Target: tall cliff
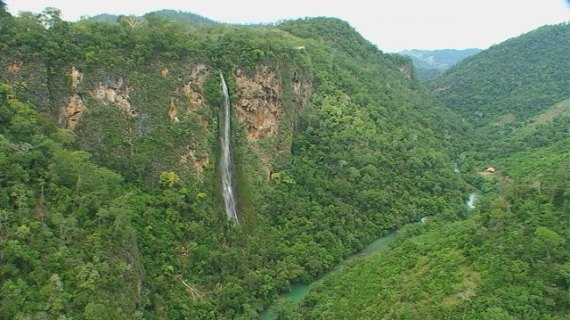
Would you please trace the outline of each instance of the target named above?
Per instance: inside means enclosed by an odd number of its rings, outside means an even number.
[[[0,258],[8,267],[0,270],[2,291],[8,297],[25,296],[25,300],[0,297],[0,315],[7,318],[40,316],[49,310],[54,315],[93,319],[102,314],[118,319],[147,318],[252,319],[280,292],[329,270],[341,259],[385,232],[426,215],[454,216],[462,211],[462,197],[467,186],[452,169],[451,156],[459,146],[464,125],[418,86],[404,57],[383,54],[341,20],[324,18],[291,21],[275,26],[251,28],[229,26],[189,27],[151,15],[136,23],[107,24],[89,20],[76,23],[62,21],[55,10],[49,10],[38,16],[3,17],[0,39],[0,80],[2,84],[2,169],[0,176],[1,204],[9,219],[0,242],[6,253]],[[221,103],[219,73],[227,79],[232,104],[233,138],[240,226],[229,228],[219,198],[218,148],[218,116]],[[47,265],[38,264],[38,256],[54,257]],[[33,152],[10,153],[15,148]]]

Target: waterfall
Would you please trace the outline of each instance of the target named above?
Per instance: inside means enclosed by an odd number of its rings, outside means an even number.
[[[223,95],[223,109],[221,112],[221,131],[220,135],[221,143],[221,151],[220,162],[222,185],[222,194],[228,221],[232,221],[237,224],[239,223],[237,215],[235,193],[232,177],[232,163],[231,150],[230,127],[231,118],[230,113],[230,100],[227,86],[222,74],[220,74],[220,82]]]
[[[475,193],[470,193],[469,195],[468,202],[467,200],[466,204],[469,210],[471,210],[475,208],[475,203],[477,199]]]
[[[453,169],[455,173],[459,173],[460,171],[457,163],[456,161],[453,165]]]

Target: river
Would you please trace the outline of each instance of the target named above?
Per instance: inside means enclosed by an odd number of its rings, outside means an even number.
[[[332,273],[337,272],[349,261],[353,260],[353,259],[365,257],[377,254],[387,249],[389,244],[397,237],[397,232],[393,231],[384,236],[377,239],[370,244],[360,252],[350,256],[344,260],[335,268],[333,270],[312,282],[307,284],[298,284],[293,286],[292,290],[287,293],[282,294],[277,301],[274,302],[273,306],[264,311],[260,316],[259,320],[273,320],[277,319],[277,314],[275,314],[272,308],[279,303],[279,300],[283,300],[295,303],[299,303],[307,295],[311,288],[313,286],[324,278]],[[478,198],[476,193],[470,193],[465,204],[469,210],[474,209]]]
[[[332,273],[337,272],[349,261],[356,259],[374,255],[386,250],[391,242],[397,238],[397,232],[393,231],[382,237],[378,238],[361,251],[348,257],[344,260],[336,267],[333,270],[312,282],[308,284],[298,284],[293,286],[292,290],[287,293],[282,294],[277,301],[275,301],[273,305],[277,305],[280,300],[291,301],[289,302],[298,303],[307,295],[311,288],[311,287]],[[259,320],[273,320],[277,319],[277,314],[275,314],[271,307],[261,313]]]

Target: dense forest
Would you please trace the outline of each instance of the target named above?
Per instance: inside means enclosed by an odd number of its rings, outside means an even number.
[[[481,202],[476,212],[468,220],[451,223],[431,221],[424,225],[402,229],[403,240],[385,253],[352,265],[329,277],[306,298],[301,309],[289,313],[285,319],[295,318],[294,314],[303,314],[296,319],[556,319],[566,319],[569,314],[568,286],[570,282],[568,231],[568,196],[563,195],[564,183],[570,177],[566,175],[549,185],[544,185],[539,189],[530,189],[527,184],[508,184],[495,200]]]
[[[345,22],[331,18],[308,18],[253,28],[218,24],[199,16],[175,12],[119,17],[113,22],[87,19],[72,23],[62,20],[58,9],[48,8],[39,14],[10,15],[0,1],[0,266],[0,319],[254,319],[294,285],[315,280],[386,232],[399,229],[402,236],[390,251],[347,270],[368,270],[371,265],[384,266],[376,274],[406,285],[390,285],[386,305],[395,306],[393,318],[415,318],[418,314],[396,301],[406,289],[409,303],[419,302],[417,311],[432,316],[465,314],[473,319],[487,313],[490,319],[548,316],[554,320],[568,314],[568,227],[563,220],[569,197],[564,170],[568,137],[558,130],[566,125],[568,101],[546,99],[548,113],[535,112],[522,123],[506,123],[502,128],[515,134],[492,145],[508,144],[514,147],[499,156],[469,139],[498,129],[491,126],[476,130],[450,107],[434,98],[415,77],[410,58],[382,53]],[[228,223],[221,201],[219,159],[219,114],[222,103],[220,74],[227,80],[232,104],[232,136],[239,224]],[[300,305],[281,307],[280,318],[362,319],[355,308],[340,303],[331,289],[317,289]],[[487,179],[475,172],[492,160],[505,168],[505,174]],[[464,206],[467,194],[477,189],[486,194],[475,213]],[[363,298],[367,283],[348,273],[355,295]],[[506,274],[513,268],[523,270],[511,287],[502,287]],[[381,315],[384,307],[362,308],[364,318]],[[497,263],[485,257],[517,263],[504,265],[503,273],[496,272]],[[439,297],[450,304],[431,308],[428,302]],[[517,301],[533,301],[527,309],[516,309]],[[538,165],[546,161],[554,165],[544,172]],[[414,225],[421,217],[431,217],[428,224]],[[426,281],[411,282],[426,270]],[[330,282],[345,280],[335,273]],[[457,162],[465,173],[453,172]],[[524,297],[512,294],[523,287]],[[438,286],[438,279],[454,279]]]
[[[434,80],[429,86],[433,91],[434,95],[477,127],[506,119],[525,120],[540,113],[554,104],[568,97],[568,86],[567,82],[570,65],[567,49],[568,23],[544,26],[528,33],[493,46],[487,50],[463,60],[444,75]]]
[[[511,57],[528,57],[535,52],[536,33],[540,33],[544,55],[532,56],[544,68],[551,70],[559,67],[561,61],[568,66],[568,56],[552,54],[561,48],[556,40],[568,24],[544,27],[515,39],[504,42],[459,65],[434,81],[435,87],[453,79],[455,84],[446,89],[443,100],[451,97],[470,105],[470,111],[450,103],[449,108],[458,108],[478,129],[470,131],[470,144],[458,157],[458,165],[466,179],[479,190],[476,208],[463,219],[451,222],[436,216],[425,223],[410,224],[400,229],[397,242],[391,244],[391,249],[375,256],[350,262],[341,270],[328,275],[314,285],[306,298],[299,305],[282,299],[273,309],[279,319],[566,319],[570,316],[569,292],[570,286],[570,193],[570,138],[567,130],[570,123],[570,103],[568,90],[556,96],[533,96],[533,91],[545,76],[557,77],[558,82],[549,84],[556,88],[564,86],[570,69],[560,68],[557,76],[540,73],[524,59],[512,60],[509,66],[490,68],[507,58],[500,53],[509,52]],[[508,88],[500,87],[505,78],[513,78],[522,74],[526,77],[525,89],[517,93],[535,99],[532,108],[527,104],[512,105],[512,96],[503,94]],[[499,87],[481,96],[506,109],[493,108],[464,98],[472,92],[459,85],[468,81]],[[480,110],[494,111],[495,121],[482,126],[481,119],[469,117]],[[489,165],[499,170],[494,173],[482,172]],[[507,111],[520,116],[498,116]],[[487,70],[483,73],[473,73],[473,70]]]
[[[460,212],[468,185],[453,173],[449,151],[459,147],[455,138],[466,125],[432,98],[411,77],[411,64],[406,58],[382,54],[344,22],[327,18],[305,19],[262,28],[246,28],[230,26],[192,27],[151,14],[143,18],[121,17],[116,25],[87,19],[73,24],[60,19],[58,10],[50,8],[39,14],[24,13],[17,17],[2,13],[0,41],[2,94],[1,222],[0,313],[1,318],[54,317],[131,319],[135,318],[252,319],[278,295],[298,282],[307,282],[331,269],[344,258],[386,232],[427,215],[443,213],[453,216]],[[218,157],[218,113],[221,103],[219,73],[227,78],[233,105],[233,137],[240,222],[239,226],[228,225],[220,203]]]

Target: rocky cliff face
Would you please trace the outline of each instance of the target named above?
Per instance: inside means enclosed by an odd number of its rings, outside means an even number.
[[[290,154],[293,130],[296,119],[302,111],[308,104],[312,89],[310,82],[305,80],[296,72],[288,73],[266,65],[260,65],[253,73],[247,74],[240,69],[235,71],[235,80],[238,99],[233,106],[236,116],[245,129],[246,137],[250,147],[259,160],[259,167],[265,177],[269,177],[277,162],[282,161],[286,162]],[[262,147],[261,141],[271,141],[269,149]]]
[[[210,95],[215,94],[213,84],[217,74],[211,66],[204,62],[186,63],[157,63],[135,70],[124,69],[112,70],[103,67],[86,69],[81,64],[55,70],[63,86],[55,92],[50,91],[49,77],[45,67],[39,68],[40,72],[29,70],[43,65],[39,62],[3,58],[0,66],[4,71],[0,76],[1,80],[21,87],[24,96],[43,110],[55,110],[50,113],[57,118],[61,127],[75,132],[82,148],[93,153],[95,159],[101,158],[102,163],[110,167],[114,164],[121,168],[138,166],[140,174],[152,177],[165,170],[177,172],[181,177],[191,173],[199,180],[204,180],[206,169],[216,162],[211,160],[216,151],[218,107]],[[235,124],[234,130],[243,130],[249,148],[259,161],[259,169],[266,173],[271,171],[276,160],[289,154],[290,150],[295,119],[308,104],[313,85],[299,71],[283,70],[276,65],[263,64],[248,72],[236,65],[230,77]],[[19,84],[33,81],[36,92],[31,92]],[[154,141],[170,141],[161,145],[159,153],[149,142]]]
[[[74,94],[74,95],[70,97],[69,102],[61,108],[60,116],[59,121],[60,125],[65,129],[74,130],[76,126],[79,122],[83,113],[87,109],[82,99],[78,94]]]
[[[125,114],[133,117],[138,115],[138,113],[129,101],[131,93],[133,89],[125,86],[122,76],[116,80],[109,80],[104,83],[102,82],[97,83],[95,87],[91,92],[92,96],[98,100],[101,104],[114,106],[124,112]]]
[[[64,129],[74,130],[76,126],[79,122],[84,111],[87,109],[82,98],[78,92],[78,87],[81,82],[83,78],[83,74],[78,70],[73,66],[69,74],[71,81],[71,88],[74,94],[69,98],[67,103],[61,107],[59,117],[59,123]]]
[[[198,63],[191,68],[189,79],[178,90],[183,96],[185,101],[183,103],[186,115],[197,114],[201,124],[205,128],[209,128],[209,119],[203,115],[196,112],[206,107],[206,100],[204,96],[204,84],[207,78],[210,74],[210,70],[204,63]]]
[[[261,66],[257,70],[253,77],[247,77],[239,68],[236,73],[236,84],[238,88],[239,99],[235,106],[236,113],[240,119],[246,126],[248,139],[253,140],[258,140],[265,137],[271,137],[277,134],[279,123],[279,119],[283,112],[280,98],[282,91],[282,86],[276,73],[272,71],[266,66]]]
[[[235,75],[239,98],[234,107],[240,120],[245,126],[247,130],[247,139],[254,141],[267,137],[274,137],[278,132],[281,120],[284,114],[283,97],[283,81],[289,81],[293,89],[293,113],[298,114],[302,108],[307,105],[311,92],[311,85],[303,80],[295,73],[291,79],[281,79],[277,71],[273,70],[269,66],[263,65],[258,68],[253,76],[247,76],[239,68]]]

